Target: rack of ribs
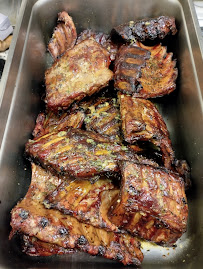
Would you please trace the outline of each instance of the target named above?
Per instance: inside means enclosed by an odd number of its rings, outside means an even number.
[[[153,98],[162,96],[170,93],[175,90],[176,86],[176,82],[178,71],[176,67],[176,61],[172,59],[174,53],[167,53],[167,48],[159,44],[151,47],[145,46],[139,42],[134,43],[136,44],[130,45],[123,45],[119,50],[115,62],[115,77],[114,75],[115,83],[115,88],[124,93],[132,95],[135,97],[148,98]]]
[[[50,53],[55,60],[59,57],[67,50],[73,48],[76,42],[77,36],[77,32],[74,23],[72,19],[68,14],[67,12],[63,11],[58,14],[58,23],[54,30],[52,37],[48,45],[48,49]]]
[[[123,135],[126,142],[132,144],[138,141],[151,141],[155,145],[160,148],[162,154],[162,158],[165,168],[171,169],[172,164],[174,160],[174,152],[172,148],[171,141],[169,137],[169,133],[166,125],[162,117],[159,112],[155,106],[151,101],[139,98],[135,98],[124,94],[119,94],[118,97],[119,97],[121,117]]]
[[[103,230],[80,222],[73,217],[63,214],[57,210],[51,209],[47,209],[43,206],[43,202],[46,196],[58,186],[60,185],[63,179],[55,176],[32,163],[32,177],[31,184],[25,198],[21,201],[13,208],[11,222],[12,231],[10,235],[10,238],[17,232],[33,237],[33,236],[40,240],[48,243],[55,244],[63,248],[75,248],[81,251],[94,255],[100,255],[106,258],[117,260],[125,264],[140,264],[143,258],[143,254],[140,250],[140,243],[136,238],[126,234],[120,234]]]
[[[175,17],[163,16],[158,16],[160,17],[150,18],[144,19],[136,21],[129,21],[128,23],[122,24],[118,26],[113,28],[112,34],[115,32],[122,37],[125,41],[129,42],[140,41],[144,41],[148,39],[152,40],[158,37],[158,38],[162,39],[166,37],[166,36],[170,34],[175,35],[177,32],[175,21]]]
[[[29,140],[26,146],[26,152],[29,157],[30,158],[40,163],[45,168],[55,173],[68,176],[71,176],[75,178],[89,178],[93,176],[110,172],[119,172],[118,161],[121,160],[128,160],[157,165],[152,161],[147,159],[137,154],[126,146],[114,142],[110,142],[108,138],[93,132],[70,128],[67,128],[60,131],[50,133],[33,140]]]
[[[55,111],[63,109],[67,109],[74,101],[78,101],[82,100],[85,96],[89,96],[98,91],[103,87],[105,87],[112,78],[114,73],[109,69],[110,60],[108,51],[105,49],[95,41],[91,39],[87,39],[76,45],[71,49],[66,51],[62,57],[56,61],[54,63],[45,73],[46,95],[46,101],[48,108]]]
[[[178,175],[161,168],[124,161],[121,165],[122,180],[120,193],[119,197],[113,206],[109,214],[110,221],[122,229],[126,230],[132,234],[140,237],[146,240],[167,246],[173,245],[180,236],[185,232],[187,223],[188,211],[187,201],[184,189],[184,182]]]

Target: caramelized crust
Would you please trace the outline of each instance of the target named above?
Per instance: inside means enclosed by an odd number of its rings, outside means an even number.
[[[119,50],[115,61],[114,73],[115,88],[124,93],[132,94],[138,90],[140,86],[139,84],[139,80],[138,80],[142,73],[141,69],[145,66],[147,61],[150,57],[150,52],[146,50],[136,46],[132,45],[122,45]]]
[[[109,58],[109,53],[100,45],[94,40],[88,39],[76,45],[73,49],[69,50],[47,70],[45,74],[46,94],[46,100],[48,108],[56,111],[60,109],[65,109],[69,107],[74,101],[78,101],[82,99],[86,96],[89,96],[96,92],[100,89],[108,84],[109,80],[111,80],[113,76],[113,72],[108,69],[110,63]]]
[[[108,231],[114,231],[118,232],[119,230],[116,226],[109,221],[107,214],[111,205],[115,199],[117,199],[119,191],[118,188],[115,188],[111,181],[106,178],[102,179],[98,179],[96,182],[92,183],[88,180],[77,180],[69,182],[65,181],[55,190],[49,195],[45,198],[44,204],[46,208],[53,208],[57,209],[63,213],[68,215],[72,215],[81,222],[83,222],[99,228],[103,228]]]
[[[58,131],[65,128],[66,127],[81,128],[85,118],[85,113],[81,110],[76,110],[76,111],[60,113],[61,114],[55,114],[54,112],[50,111],[49,110],[47,114],[43,113],[40,113],[37,118],[35,127],[32,133],[34,137],[39,137],[52,132],[54,131]]]
[[[133,42],[136,40],[141,41],[145,41],[146,39],[150,39],[152,40],[158,37],[158,38],[162,39],[166,37],[169,34],[176,35],[177,31],[175,23],[175,18],[173,17],[165,16],[161,16],[155,18],[139,20],[140,21],[131,21],[127,23],[118,26],[113,29],[116,33],[120,35],[125,41],[129,42]]]
[[[122,162],[121,168],[122,178],[122,184],[119,198],[116,202],[113,209],[110,214],[110,220],[119,227],[128,230],[131,234],[135,234],[147,240],[149,240],[159,244],[170,245],[174,243],[182,234],[186,229],[188,213],[187,199],[184,190],[184,184],[182,180],[178,175],[163,169],[129,162]]]
[[[58,24],[56,28],[55,28],[51,39],[48,45],[48,49],[53,58],[55,59],[61,55],[67,50],[72,48],[75,44],[77,38],[77,34],[76,29],[74,23],[72,19],[68,14],[67,12],[63,11],[58,14]]]
[[[123,94],[119,94],[120,106],[121,117],[122,123],[122,128],[125,141],[129,143],[133,143],[139,140],[144,141],[150,141],[160,148],[162,152],[162,156],[163,162],[165,167],[170,169],[174,158],[174,152],[172,148],[168,130],[166,125],[162,117],[156,108],[153,103],[148,100],[143,99],[139,98],[135,98]]]
[[[118,234],[93,227],[93,226],[78,222],[74,217],[64,215],[57,210],[50,209],[50,210],[45,209],[42,203],[46,195],[60,184],[61,180],[47,172],[40,167],[33,164],[32,167],[32,179],[30,187],[24,199],[20,202],[17,205],[12,211],[11,225],[13,230],[10,237],[17,231],[24,234],[35,237],[48,243],[55,244],[64,248],[75,248],[93,255],[100,255],[106,258],[117,260],[125,264],[140,264],[143,258],[143,255],[139,248],[140,244],[137,240],[129,235]]]
[[[80,34],[78,37],[76,44],[77,42],[77,44],[84,40],[91,38],[93,39],[105,48],[110,54],[110,59],[111,61],[115,60],[116,55],[118,50],[118,44],[113,43],[109,35],[105,34],[101,32],[96,32],[91,29],[87,29],[80,33]]]
[[[70,249],[64,248],[58,245],[50,243],[48,243],[31,236],[23,235],[23,239],[22,250],[23,252],[30,256],[43,256],[60,255],[74,253],[75,251],[74,249]]]
[[[172,59],[174,53],[167,53],[167,48],[159,44],[153,47],[145,46],[142,43],[138,42],[136,44],[140,47],[149,51],[151,54],[150,58],[146,60],[146,64],[141,71],[141,75],[138,80],[141,86],[138,91],[134,93],[135,97],[147,98],[151,98],[158,97],[168,94],[175,90],[176,86],[176,81],[178,73],[176,66],[176,60]]]
[[[108,172],[119,172],[118,161],[121,160],[132,160],[147,163],[152,163],[152,161],[146,159],[141,156],[136,155],[133,151],[126,147],[116,143],[111,142],[105,137],[95,133],[81,130],[79,129],[68,128],[58,132],[54,132],[43,136],[37,139],[28,141],[26,145],[26,153],[30,155],[31,158],[41,163],[42,166],[56,173],[75,177],[76,178],[88,178],[100,174]]]
[[[112,141],[120,142],[120,128],[121,124],[120,117],[120,113],[118,107],[118,105],[116,99],[112,98],[99,98],[90,106],[89,106],[86,113],[87,113],[85,120],[85,125],[86,129],[90,131],[94,131],[100,134],[105,135]]]

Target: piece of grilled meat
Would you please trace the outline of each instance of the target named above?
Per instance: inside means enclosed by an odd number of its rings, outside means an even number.
[[[57,177],[46,171],[40,167],[32,164],[32,180],[28,191],[24,199],[18,203],[12,211],[12,216],[11,221],[12,231],[10,237],[11,238],[16,231],[31,236],[33,236],[45,242],[55,244],[64,248],[75,248],[93,255],[100,255],[106,258],[117,260],[125,264],[140,264],[143,258],[143,255],[139,248],[140,244],[135,237],[125,234],[117,234],[112,232],[108,232],[102,229],[96,228],[92,226],[78,222],[74,217],[70,216],[64,215],[57,210],[51,209],[49,210],[44,207],[42,203],[46,196],[61,183],[61,180]]]
[[[81,222],[88,224],[90,224],[95,227],[102,228],[108,231],[113,231],[118,232],[119,230],[116,226],[109,221],[107,214],[111,206],[114,201],[118,197],[119,189],[112,184],[111,180],[106,178],[102,179],[100,178],[95,182],[91,182],[88,180],[74,180],[70,182],[65,181],[55,190],[46,197],[44,204],[46,208],[52,208],[57,209],[64,214],[71,215]]]
[[[106,86],[113,76],[113,72],[108,68],[110,63],[109,54],[106,49],[105,49],[94,40],[89,39],[83,41],[75,46],[70,50],[66,51],[62,57],[58,60],[47,70],[45,74],[46,94],[46,100],[48,108],[55,111],[68,108],[74,101],[82,100],[85,96],[89,96],[98,91],[103,87]]]
[[[147,50],[151,53],[150,58],[146,60],[146,64],[141,70],[141,75],[138,79],[139,85],[137,92],[136,90],[133,95],[136,97],[147,98],[153,98],[162,96],[170,93],[176,89],[176,81],[178,73],[178,69],[176,67],[176,60],[173,60],[173,53],[167,53],[167,47],[163,46],[160,44],[153,46],[146,46],[139,42],[137,42],[136,45],[142,48]]]
[[[165,38],[168,34],[176,35],[177,31],[174,17],[164,16],[160,16],[158,17],[152,18],[135,21],[131,21],[113,28],[112,34],[115,32],[121,36],[125,41],[130,42],[134,42],[135,40],[140,41],[144,41],[148,39],[154,40],[157,37],[161,39]]]
[[[64,248],[56,244],[48,243],[41,240],[33,236],[23,235],[22,249],[23,250],[21,251],[30,256],[44,256],[59,255],[70,254],[75,252],[77,250],[73,249]]]
[[[68,14],[67,12],[63,11],[58,14],[58,23],[55,29],[54,30],[52,37],[48,45],[48,49],[53,58],[56,59],[60,56],[67,50],[73,48],[76,42],[77,36],[77,32],[74,23],[72,19]]]
[[[114,142],[110,142],[107,138],[96,133],[81,130],[79,129],[67,128],[58,132],[54,132],[33,140],[29,140],[26,146],[26,153],[33,159],[41,163],[42,166],[56,173],[71,176],[75,178],[88,178],[92,176],[109,172],[119,172],[118,161],[121,160],[132,160],[150,164],[154,162],[137,155],[131,150],[129,148]]]
[[[120,134],[121,121],[120,120],[120,114],[117,102],[115,98],[99,98],[95,100],[95,101],[92,105],[88,107],[86,114],[85,120],[85,124],[86,130],[93,131],[94,131],[100,134],[105,135],[112,141],[120,142],[121,141]]]
[[[109,51],[110,55],[110,59],[111,61],[115,60],[116,55],[118,50],[118,44],[115,44],[111,39],[110,35],[102,33],[103,32],[95,32],[94,30],[90,29],[85,29],[85,30],[81,32],[78,36],[78,38],[76,44],[77,44],[84,40],[91,38],[93,39],[101,45],[108,51]]]
[[[40,113],[37,118],[35,127],[32,133],[34,137],[39,137],[52,132],[60,130],[66,127],[81,128],[85,118],[85,115],[83,111],[78,109],[78,110],[56,114],[51,111],[46,112],[48,113]]]
[[[135,98],[124,94],[119,94],[120,110],[121,113],[122,129],[125,141],[131,144],[138,141],[149,141],[158,147],[159,147],[162,153],[162,159],[165,167],[170,169],[174,159],[174,152],[172,148],[171,141],[169,137],[169,133],[166,125],[162,117],[156,108],[153,103],[148,100],[143,99],[139,98]]]
[[[167,48],[160,44],[151,47],[142,45],[142,43],[138,42],[136,44],[137,48],[133,45],[123,45],[119,50],[115,63],[115,88],[124,93],[130,94],[135,97],[148,98],[153,98],[162,96],[170,93],[175,90],[176,86],[176,80],[178,72],[176,65],[176,61],[172,59],[173,53],[167,53]]]
[[[134,45],[122,45],[119,50],[115,61],[114,72],[114,87],[121,92],[129,94],[132,94],[139,90],[140,86],[139,80],[138,79],[142,76],[142,72],[141,69],[145,66],[147,61],[150,57],[150,52]]]
[[[122,180],[121,187],[120,196],[109,215],[111,221],[119,227],[129,231],[132,235],[137,235],[142,238],[160,244],[169,246],[175,243],[178,238],[185,232],[187,223],[188,211],[187,201],[184,189],[184,181],[176,174],[160,168],[156,168],[151,166],[133,163],[124,161],[121,165]]]

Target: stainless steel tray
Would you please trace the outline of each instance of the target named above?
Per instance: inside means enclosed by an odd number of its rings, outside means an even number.
[[[0,94],[0,184],[0,268],[118,268],[125,268],[121,264],[98,257],[92,257],[83,253],[79,253],[58,257],[58,256],[46,258],[32,257],[27,256],[21,252],[20,243],[17,238],[8,241],[10,229],[10,211],[20,198],[24,197],[30,182],[30,166],[23,156],[25,142],[30,136],[40,109],[40,101],[39,90],[44,77],[44,71],[50,63],[50,58],[46,50],[46,46],[57,18],[57,13],[62,10],[67,10],[74,19],[78,32],[85,28],[89,28],[109,32],[112,27],[121,23],[140,18],[157,16],[162,14],[175,16],[179,32],[176,37],[168,39],[169,44],[168,49],[173,52],[177,60],[179,71],[176,92],[158,100],[159,106],[170,131],[172,141],[177,157],[187,159],[191,167],[191,171],[193,186],[187,193],[190,212],[187,233],[179,240],[176,248],[149,247],[149,245],[144,245],[143,251],[145,256],[142,268],[202,268],[202,219],[203,213],[201,208],[203,200],[201,193],[202,188],[203,132],[203,102],[202,98],[203,80],[202,72],[203,68],[202,53],[198,36],[200,32],[194,11],[192,0],[116,0],[112,1],[106,0],[28,0],[23,0],[21,11],[19,15],[19,22],[3,77],[2,88]]]

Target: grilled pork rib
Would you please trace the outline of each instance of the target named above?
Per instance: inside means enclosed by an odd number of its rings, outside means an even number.
[[[119,49],[117,57],[115,63],[115,88],[124,93],[130,94],[135,97],[148,98],[153,98],[162,96],[170,93],[175,90],[176,86],[175,82],[177,77],[178,72],[176,67],[176,61],[172,59],[173,53],[167,53],[167,48],[159,44],[151,47],[142,45],[142,43],[138,42],[133,45],[124,45]]]
[[[94,131],[100,134],[105,135],[112,141],[119,142],[121,141],[120,134],[120,124],[121,126],[120,118],[120,114],[117,102],[115,98],[99,98],[90,106],[89,106],[86,113],[85,124],[86,129],[90,131]]]
[[[148,100],[143,99],[139,98],[135,98],[123,94],[119,94],[122,129],[125,141],[131,144],[139,140],[144,141],[150,141],[161,149],[163,162],[166,168],[171,169],[171,166],[174,159],[174,153],[169,136],[169,133],[166,125],[162,117],[156,108],[153,103]]]
[[[184,182],[178,175],[160,168],[151,167],[147,165],[137,164],[129,162],[122,162],[121,166],[122,180],[122,184],[119,198],[116,202],[109,216],[111,221],[120,228],[127,230],[133,235],[137,235],[142,238],[156,243],[170,246],[175,243],[178,238],[185,232],[187,223],[188,210],[187,201],[184,189]]]
[[[143,258],[143,256],[139,248],[140,244],[137,240],[129,235],[118,234],[93,227],[93,226],[78,222],[74,217],[64,215],[57,210],[49,209],[51,210],[45,209],[42,203],[46,195],[60,184],[61,180],[57,177],[54,176],[40,167],[32,164],[32,179],[30,187],[24,199],[20,202],[17,205],[12,211],[11,225],[13,230],[10,237],[17,231],[24,234],[35,237],[45,242],[55,244],[64,248],[75,248],[93,255],[101,255],[106,258],[118,260],[124,264],[140,264]]]
[[[73,49],[66,51],[64,55],[52,65],[52,67],[47,70],[45,74],[46,94],[46,100],[48,108],[55,111],[68,108],[74,101],[78,101],[82,99],[86,96],[89,96],[96,92],[100,89],[108,84],[109,80],[111,80],[113,76],[113,72],[108,69],[110,63],[109,58],[109,53],[100,45],[94,40],[88,39],[76,45]]]
[[[55,190],[46,197],[44,204],[46,208],[52,208],[57,209],[64,214],[71,215],[81,222],[88,224],[90,224],[95,227],[102,228],[108,231],[113,231],[118,232],[119,230],[115,225],[110,222],[107,215],[111,205],[118,196],[119,190],[114,186],[110,180],[105,178],[103,179],[98,179],[96,182],[92,183],[88,180],[74,180],[70,182],[65,181]]]
[[[118,161],[121,160],[132,160],[145,163],[154,163],[154,162],[137,155],[131,150],[129,148],[114,142],[109,142],[109,139],[96,133],[81,130],[79,129],[67,128],[58,132],[54,132],[33,140],[29,140],[26,146],[26,153],[33,159],[41,163],[43,167],[45,167],[50,170],[57,173],[75,177],[76,178],[89,178],[95,175],[102,174],[108,172],[119,172]]]
[[[45,114],[46,113],[40,113],[37,118],[35,127],[32,133],[34,137],[39,137],[52,132],[55,131],[63,129],[66,127],[81,128],[85,118],[85,113],[81,110],[75,110],[77,111],[65,112],[58,114],[53,113],[55,112],[49,111]]]
[[[145,41],[146,39],[150,39],[152,40],[158,37],[158,38],[162,39],[166,37],[169,34],[175,35],[177,32],[175,21],[175,18],[166,16],[161,16],[155,18],[149,19],[145,19],[137,21],[131,21],[127,23],[114,27],[113,31],[114,31],[122,37],[125,41],[130,42],[134,42],[135,40],[140,41]]]
[[[58,58],[61,55],[68,49],[71,49],[75,45],[77,37],[77,34],[76,29],[74,23],[72,19],[68,14],[67,12],[63,11],[58,14],[58,24],[54,30],[52,37],[48,45],[48,49],[50,53],[54,59]]]

